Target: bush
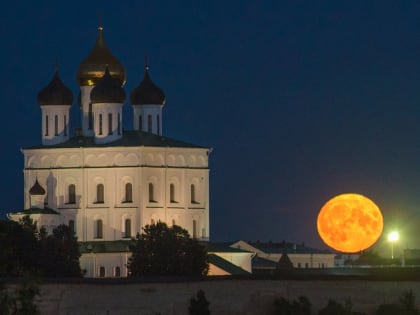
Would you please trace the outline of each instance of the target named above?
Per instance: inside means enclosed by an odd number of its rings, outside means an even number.
[[[199,290],[197,293],[197,296],[190,299],[189,314],[192,315],[210,315],[209,306],[210,303],[206,300],[205,294],[203,290]]]

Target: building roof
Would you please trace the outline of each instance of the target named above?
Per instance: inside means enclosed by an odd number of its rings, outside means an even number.
[[[73,102],[73,94],[69,88],[65,86],[60,78],[58,73],[58,69],[56,69],[54,75],[52,79],[47,86],[42,89],[38,94],[38,102],[40,106],[55,105],[66,105],[71,106]]]
[[[24,149],[38,149],[69,148],[92,147],[133,147],[137,146],[154,147],[168,147],[191,148],[201,148],[205,149],[206,147],[196,145],[185,142],[143,131],[132,130],[130,131],[123,131],[123,134],[121,138],[115,141],[104,144],[96,144],[93,137],[77,136],[70,138],[68,141],[54,145],[43,145],[28,147]]]
[[[250,273],[243,269],[218,256],[215,254],[208,254],[208,259],[210,264],[212,264],[216,266],[232,275],[246,275],[250,274]]]
[[[120,104],[124,103],[126,95],[125,96],[125,91],[118,79],[111,77],[108,66],[107,65],[102,78],[100,79],[92,90],[90,96],[92,104],[99,103],[120,103]]]
[[[260,257],[257,255],[255,255],[252,259],[252,268],[255,269],[273,269],[277,268],[277,263],[271,260],[264,258]]]
[[[230,241],[229,243],[225,242],[219,242],[215,243],[211,242],[213,243],[208,243],[206,244],[208,253],[209,252],[216,252],[223,253],[221,252],[240,253],[248,253],[250,252],[246,250],[233,247],[229,246],[231,245]]]
[[[80,64],[77,74],[77,79],[80,86],[88,86],[95,85],[102,77],[106,67],[108,65],[111,76],[118,79],[122,86],[125,82],[125,71],[122,65],[116,57],[111,52],[108,48],[103,37],[103,28],[101,25],[98,29],[98,35],[97,40],[91,52]]]
[[[284,253],[291,254],[306,254],[310,253],[314,254],[317,253],[332,254],[331,250],[322,250],[308,247],[303,244],[299,244],[290,242],[284,242],[286,241],[276,243],[274,242],[262,242],[256,241],[258,242],[248,242],[248,244],[266,253],[280,254]]]
[[[37,179],[37,177],[34,184],[30,189],[29,192],[30,195],[45,195],[46,191],[45,190],[39,183]]]
[[[132,92],[130,97],[132,105],[142,105],[146,104],[163,105],[165,104],[165,95],[163,91],[157,86],[153,83],[151,79],[149,73],[149,69],[146,65],[144,77],[140,85],[135,88]]]
[[[130,246],[131,241],[127,240],[127,241],[123,240],[119,240],[117,241],[99,241],[83,242],[79,242],[79,249],[81,254],[90,253],[107,253],[126,252],[130,252],[129,244]]]

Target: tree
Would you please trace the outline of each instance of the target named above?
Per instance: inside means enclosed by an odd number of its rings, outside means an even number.
[[[41,245],[40,258],[42,262],[40,268],[41,275],[49,277],[80,277],[82,274],[79,262],[80,255],[79,248],[76,237],[73,230],[66,225],[63,224],[53,229],[52,234],[48,235],[41,232],[42,236],[40,240]]]
[[[210,315],[209,305],[210,305],[205,296],[205,294],[203,290],[199,290],[197,293],[196,297],[192,297],[190,300],[189,313],[191,315]]]
[[[276,298],[274,301],[274,309],[272,314],[275,315],[311,315],[311,304],[308,298],[304,296],[301,296],[297,299],[291,301],[282,297]]]
[[[208,270],[208,260],[206,248],[198,243],[196,239],[191,239],[187,231],[176,225],[169,227],[164,222],[158,222],[157,224],[147,225],[143,228],[143,233],[137,235],[130,246],[132,254],[128,263],[129,276],[147,276],[151,275],[170,276],[180,275],[183,276],[203,276],[207,274]]]
[[[54,229],[52,234],[49,236],[43,228],[38,230],[36,226],[30,218],[26,216],[18,222],[10,221],[0,221],[0,274],[11,276],[21,276],[28,273],[34,275],[50,277],[66,277],[81,276],[82,274],[79,263],[79,259],[80,255],[77,240],[72,230],[66,225],[61,225]]]
[[[29,221],[25,221],[22,225],[18,222],[1,220],[0,223],[0,274],[11,276],[19,276],[26,272],[34,272],[38,269],[37,262],[38,241],[33,232],[33,227],[29,226]]]

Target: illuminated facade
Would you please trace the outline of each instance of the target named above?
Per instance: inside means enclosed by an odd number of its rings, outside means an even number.
[[[165,102],[165,94],[151,80],[147,65],[143,80],[130,94],[130,103],[133,108],[133,131],[123,130],[122,109],[126,101],[124,68],[105,45],[102,28],[100,26],[96,43],[92,51],[80,64],[77,75],[80,91],[78,101],[81,113],[81,126],[74,136],[70,136],[69,116],[74,94],[61,82],[57,69],[51,82],[37,95],[42,114],[42,145],[22,149],[24,156],[24,205],[26,210],[9,214],[9,218],[16,220],[28,214],[48,230],[63,223],[73,227],[81,245],[81,266],[89,277],[104,276],[126,276],[126,266],[128,254],[127,240],[139,233],[145,225],[159,221],[182,226],[194,237],[201,240],[209,240],[209,172],[208,159],[211,149],[168,138],[162,135],[163,126],[162,113]]]

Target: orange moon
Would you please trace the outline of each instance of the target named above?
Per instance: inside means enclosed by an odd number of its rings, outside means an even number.
[[[327,245],[336,250],[347,253],[355,253],[366,249],[373,245],[379,238],[383,229],[383,218],[380,210],[376,204],[368,198],[359,194],[343,194],[330,199],[321,209],[318,215],[317,222],[317,229],[321,238]]]

